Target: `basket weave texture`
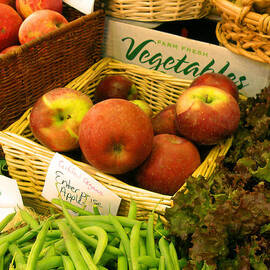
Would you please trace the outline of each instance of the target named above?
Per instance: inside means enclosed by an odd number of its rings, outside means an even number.
[[[222,19],[217,25],[216,31],[216,35],[220,43],[233,52],[257,61],[270,64],[270,14],[260,14],[252,11],[253,0],[249,1],[243,1],[243,7],[240,7],[229,1],[225,0],[212,0],[212,2],[217,11],[220,15]]]
[[[5,130],[0,131],[0,143],[3,149],[7,163],[10,176],[17,180],[25,205],[34,208],[38,213],[46,214],[49,208],[53,205],[41,196],[47,171],[51,160],[55,153],[36,142],[29,126],[29,119],[31,108],[29,108],[20,119],[15,122]],[[146,100],[154,111],[156,113],[168,105],[174,103],[184,90],[190,85],[191,81],[184,80],[152,70],[150,70],[134,65],[121,62],[111,58],[103,58],[78,77],[66,85],[66,86],[77,90],[87,94],[92,98],[97,85],[104,76],[111,74],[125,74],[135,83],[139,93],[139,98]],[[128,211],[131,198],[136,201],[138,207],[138,211],[137,215],[139,219],[144,219],[148,217],[149,211],[154,211],[164,217],[166,207],[172,206],[172,196],[164,195],[129,185],[113,176],[104,173],[85,163],[66,156],[66,158],[86,172],[122,198],[122,200],[119,211],[119,215],[126,215]],[[216,166],[216,161],[218,157],[225,156],[230,147],[232,142],[232,137],[228,139],[212,148],[202,163],[193,174],[194,177],[201,175],[208,177],[212,174]]]
[[[143,1],[131,0],[110,0],[107,1],[106,12],[109,15],[116,18],[132,20],[148,22],[163,22],[168,21],[183,20],[196,19],[201,18],[205,16],[210,13],[211,8],[209,0],[174,0],[170,1],[164,0],[147,0]]]
[[[61,28],[33,41],[23,45],[15,52],[4,55],[0,57],[0,130],[7,127],[21,116],[39,97],[50,89],[60,86],[69,82],[85,71],[88,67],[101,59],[101,46],[104,32],[105,14],[104,10],[99,9],[89,15],[85,15],[64,4],[63,9],[63,15],[68,19],[69,23]]]

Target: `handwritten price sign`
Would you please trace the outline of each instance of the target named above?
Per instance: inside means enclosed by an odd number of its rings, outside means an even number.
[[[93,208],[93,205],[97,205],[101,214],[110,214],[116,215],[122,198],[119,197],[89,175],[61,155],[56,152],[50,163],[46,177],[42,195],[45,198],[50,201],[55,198],[61,196],[62,199],[75,205],[86,209],[92,212]]]

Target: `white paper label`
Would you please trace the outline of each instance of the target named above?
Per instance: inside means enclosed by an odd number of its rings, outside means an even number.
[[[103,51],[103,57],[112,57],[125,63],[133,64],[165,73],[182,79],[193,80],[200,75],[209,72],[215,72],[224,74],[232,79],[239,89],[241,93],[247,96],[255,96],[260,90],[269,85],[270,75],[270,65],[266,63],[262,63],[234,53],[224,47],[211,44],[155,30],[142,27],[120,20],[106,16],[106,30],[104,34]]]
[[[94,9],[94,0],[63,0],[63,2],[64,2],[72,7],[85,14],[90,14]]]
[[[9,213],[15,212],[16,207],[23,207],[23,203],[22,199],[16,180],[10,178],[2,175],[0,175],[0,221],[5,218]]]
[[[56,153],[50,163],[46,177],[42,194],[43,197],[50,201],[55,198],[59,197],[58,193],[62,199],[75,205],[92,212],[93,208],[93,205],[97,205],[101,214],[105,215],[108,214],[116,215],[121,201],[121,198],[107,188],[85,172],[58,153]]]

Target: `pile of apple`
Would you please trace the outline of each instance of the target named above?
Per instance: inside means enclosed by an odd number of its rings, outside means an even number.
[[[224,75],[213,73],[205,73],[193,81],[189,88],[184,91],[178,98],[177,102],[154,114],[147,102],[139,99],[136,86],[129,78],[123,75],[109,75],[104,77],[96,88],[93,102],[87,95],[75,90],[67,88],[60,88],[54,89],[43,95],[33,106],[30,116],[30,126],[33,134],[38,141],[52,150],[59,152],[67,152],[76,149],[80,150],[85,161],[105,173],[119,176],[132,172],[134,183],[142,188],[163,194],[173,195],[185,182],[201,163],[201,155],[198,146],[209,146],[217,144],[233,134],[238,127],[240,119],[240,111],[238,101],[238,89],[231,79]]]
[[[19,46],[29,42],[46,34],[59,28],[68,23],[67,19],[62,14],[62,10],[63,4],[62,0],[0,0],[0,54],[4,54],[16,50]]]

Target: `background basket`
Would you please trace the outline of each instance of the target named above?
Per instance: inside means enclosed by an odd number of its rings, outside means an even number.
[[[44,214],[48,211],[52,204],[43,198],[41,195],[48,167],[54,153],[38,143],[35,140],[29,126],[29,117],[31,109],[29,108],[20,119],[15,122],[5,130],[0,132],[0,143],[3,149],[7,163],[10,176],[17,180],[25,205],[32,207],[38,212]],[[163,108],[170,104],[175,103],[179,95],[189,86],[191,81],[184,80],[152,70],[150,70],[134,65],[125,63],[109,58],[103,58],[78,77],[65,86],[67,86],[87,94],[92,98],[96,87],[100,80],[105,76],[111,74],[126,74],[136,85],[139,92],[139,97],[147,101],[155,113]],[[126,215],[129,208],[129,203],[131,199],[136,201],[138,208],[138,218],[141,219],[148,217],[147,212],[154,210],[164,216],[166,207],[171,206],[172,201],[172,197],[149,191],[132,186],[112,176],[103,173],[88,164],[66,157],[72,162],[88,173],[122,198],[119,213],[121,215]],[[202,175],[206,177],[210,176],[214,170],[216,165],[216,159],[226,154],[232,142],[232,137],[222,143],[213,147],[197,170],[193,174],[195,177]]]
[[[105,8],[106,8],[106,13],[111,16],[116,18],[132,20],[148,22],[160,22],[180,20],[198,19],[204,17],[210,12],[211,8],[209,0],[173,0],[169,1],[165,0],[147,0],[143,1],[133,0],[107,0]]]
[[[229,1],[225,0],[212,0],[213,4],[220,15],[222,20],[217,24],[216,35],[220,43],[233,52],[247,57],[257,61],[270,64],[270,14],[260,14],[252,11],[253,4],[253,0],[249,1],[243,1],[243,7],[240,7]]]
[[[0,130],[7,127],[21,116],[37,99],[37,98],[50,89],[66,84],[79,75],[91,65],[101,59],[101,47],[104,30],[105,13],[102,9],[98,9],[94,12],[88,15],[83,14],[69,6],[63,4],[63,14],[70,23],[61,28],[33,41],[23,45],[15,52],[4,55],[0,57]]]

